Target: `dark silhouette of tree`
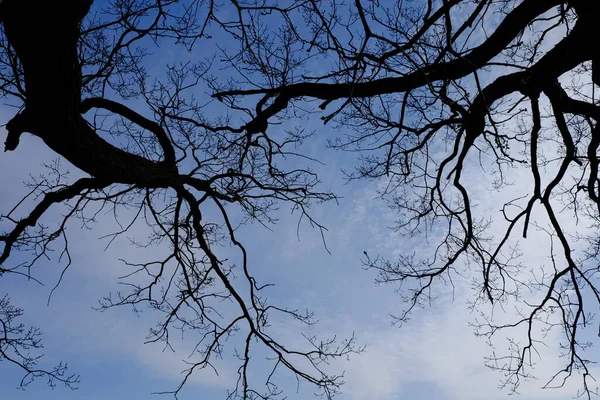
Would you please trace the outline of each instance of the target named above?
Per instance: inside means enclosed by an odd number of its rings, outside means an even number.
[[[414,309],[436,297],[436,284],[447,284],[464,274],[466,261],[479,293],[472,306],[482,312],[475,325],[476,333],[490,339],[519,327],[528,336],[525,341],[511,340],[508,353],[494,352],[487,365],[504,373],[504,384],[514,391],[528,377],[548,331],[562,331],[560,354],[565,358],[564,366],[545,387],[563,386],[566,379],[579,372],[583,379],[583,391],[588,396],[595,390],[584,350],[590,345],[583,328],[594,325],[593,316],[600,302],[600,289],[597,284],[599,236],[568,231],[561,221],[581,218],[596,231],[600,216],[598,161],[600,107],[596,92],[600,83],[600,58],[596,38],[600,5],[597,1],[573,0],[458,0],[317,2],[297,2],[298,9],[271,10],[280,14],[278,32],[270,14],[257,15],[255,27],[269,26],[270,36],[255,28],[246,46],[230,56],[231,65],[250,78],[217,87],[215,96],[235,108],[257,99],[251,118],[244,126],[248,134],[263,135],[276,129],[269,124],[316,106],[323,111],[323,123],[335,122],[342,134],[331,142],[332,147],[359,152],[363,162],[349,178],[383,179],[386,184],[381,194],[399,214],[398,229],[409,236],[426,233],[438,240],[431,255],[404,255],[394,262],[366,256],[364,263],[379,272],[378,281],[399,284],[406,307],[397,322],[405,321]],[[529,191],[506,203],[498,200],[495,208],[503,210],[505,230],[499,238],[488,233],[489,219],[475,216],[472,195],[479,183],[464,176],[479,163],[481,182],[491,177],[499,189],[512,183],[504,177],[509,169],[519,168],[530,183]],[[526,276],[535,266],[519,263],[516,239],[527,236],[532,227],[547,232],[552,244],[551,265]],[[492,309],[515,303],[518,317],[510,323],[496,322]],[[527,291],[539,294],[534,303],[522,297]],[[587,243],[583,252],[575,252],[576,241]],[[539,212],[548,225],[531,216]],[[278,53],[269,49],[285,48]]]
[[[322,363],[355,352],[354,337],[342,341],[306,336],[306,347],[291,347],[270,334],[268,318],[275,314],[309,325],[313,323],[312,314],[269,303],[260,294],[265,286],[253,278],[244,247],[236,238],[236,227],[226,212],[226,204],[237,204],[248,220],[269,221],[269,211],[278,201],[288,202],[310,220],[306,207],[310,201],[335,199],[333,194],[314,191],[317,179],[309,169],[280,170],[276,164],[301,137],[291,136],[280,143],[273,140],[257,142],[242,130],[208,120],[190,89],[207,74],[203,64],[172,66],[167,73],[167,82],[145,83],[143,45],[161,40],[188,46],[209,34],[211,24],[229,30],[242,26],[244,22],[219,20],[218,5],[203,1],[143,1],[121,0],[100,3],[91,12],[92,0],[71,0],[56,2],[4,0],[0,4],[0,18],[2,25],[0,79],[3,96],[20,110],[6,125],[5,151],[18,151],[21,134],[28,133],[40,138],[46,146],[81,171],[85,176],[72,182],[58,168],[48,177],[31,182],[31,190],[24,200],[0,216],[7,230],[1,234],[0,275],[12,273],[29,275],[32,267],[62,240],[62,259],[71,260],[65,228],[73,217],[90,224],[99,208],[117,210],[137,208],[132,221],[121,221],[123,229],[113,235],[123,235],[138,219],[144,221],[152,232],[146,246],[166,244],[170,250],[161,260],[126,262],[135,271],[129,274],[129,291],[104,299],[103,308],[128,305],[136,309],[145,305],[164,315],[161,323],[150,331],[149,342],[163,341],[168,345],[172,329],[195,332],[198,359],[189,365],[180,386],[173,391],[176,395],[195,370],[211,367],[214,359],[220,356],[229,337],[236,333],[243,337],[243,345],[236,350],[240,360],[238,385],[229,393],[229,398],[274,398],[282,392],[271,379],[275,372],[286,368],[299,380],[311,383],[328,398],[337,391],[342,379],[323,370]],[[22,366],[27,372],[24,384],[40,374],[72,386],[78,377],[65,375],[63,366],[44,371],[33,370],[33,360],[22,354],[22,347],[39,348],[38,332],[15,326],[12,320],[22,312],[2,300],[0,311],[4,335],[0,340],[0,355]],[[251,349],[263,352],[271,366],[271,374],[257,386],[250,381]],[[219,256],[214,245],[227,240],[240,250],[242,262],[237,268]],[[39,223],[45,212],[61,203],[67,207],[64,217],[51,228]],[[143,99],[147,104],[146,117],[124,104],[126,99]],[[29,256],[29,262],[11,262],[15,249]],[[206,217],[206,207],[220,214],[219,222]],[[33,200],[33,209],[23,210]]]
[[[230,398],[271,398],[281,393],[268,376],[266,389],[256,389],[249,380],[250,352],[256,343],[268,351],[273,371],[283,367],[330,396],[338,390],[342,377],[328,375],[320,363],[355,352],[354,338],[338,343],[307,336],[309,349],[292,349],[268,333],[268,313],[280,313],[310,325],[312,315],[267,303],[260,293],[263,286],[253,278],[245,249],[226,210],[226,204],[238,205],[250,221],[269,222],[269,211],[280,202],[289,203],[322,230],[307,212],[308,203],[336,198],[315,188],[319,180],[310,169],[281,169],[279,160],[295,155],[293,146],[306,137],[292,122],[316,106],[324,112],[323,123],[338,123],[342,134],[331,142],[332,147],[360,152],[363,162],[349,177],[386,180],[382,195],[399,213],[398,229],[409,235],[425,232],[443,233],[430,257],[403,256],[396,262],[365,256],[366,265],[379,271],[379,281],[404,285],[400,290],[407,307],[397,320],[405,321],[414,309],[435,297],[435,284],[451,282],[467,260],[480,293],[472,306],[501,306],[516,298],[520,318],[501,325],[483,311],[475,331],[491,339],[507,329],[523,327],[527,335],[526,343],[512,342],[508,353],[491,356],[488,365],[505,373],[505,383],[514,390],[529,373],[542,338],[534,328],[562,330],[565,366],[546,386],[561,385],[574,373],[582,374],[585,394],[592,394],[582,329],[592,323],[592,311],[600,302],[600,291],[596,286],[598,237],[572,237],[561,224],[561,212],[587,218],[597,228],[600,215],[597,150],[600,142],[595,84],[600,84],[596,34],[600,4],[590,0],[434,0],[382,2],[295,0],[280,1],[138,0],[35,2],[31,0],[3,0],[0,4],[1,37],[0,88],[19,111],[7,124],[6,151],[18,151],[20,135],[30,133],[86,175],[70,184],[58,170],[47,179],[35,181],[26,200],[37,199],[30,211],[21,202],[1,218],[10,227],[0,238],[5,243],[0,258],[0,274],[25,273],[58,242],[69,260],[65,227],[72,218],[93,221],[98,204],[110,209],[137,208],[133,221],[122,221],[121,236],[139,219],[153,231],[147,245],[168,243],[170,251],[160,260],[127,262],[135,270],[129,292],[107,298],[102,307],[147,305],[165,316],[149,340],[168,342],[171,329],[197,331],[201,359],[189,367],[181,386],[196,369],[210,367],[233,332],[243,336],[238,383]],[[531,192],[497,207],[503,209],[507,227],[502,238],[489,237],[487,220],[476,219],[470,195],[475,186],[463,177],[476,158],[500,187],[506,185],[505,170],[519,166],[530,172]],[[144,47],[153,43],[182,46],[201,56],[214,36],[229,37],[228,45],[218,46],[218,64],[230,67],[215,78],[210,61],[170,65],[165,76],[150,82]],[[552,266],[525,280],[521,274],[531,266],[519,264],[512,240],[533,228],[545,229],[552,240]],[[230,112],[214,118],[203,112],[205,106],[193,94],[207,85]],[[219,257],[216,243],[230,241],[241,252],[240,279],[233,276],[234,266]],[[53,229],[39,225],[40,217],[60,203],[69,209]],[[11,251],[28,252],[31,262],[11,266]],[[523,290],[537,290],[543,294],[536,303],[519,300]],[[573,251],[576,238],[590,241],[585,254],[577,257]],[[235,312],[220,315],[218,309],[224,298],[235,304]],[[551,227],[538,226],[531,216],[540,209]],[[143,101],[148,108],[141,114],[128,105],[131,100]],[[220,214],[219,222],[206,219],[205,210],[212,207]],[[46,373],[72,384],[60,368]],[[291,121],[292,129],[271,126],[279,121]],[[555,155],[543,154],[547,145],[556,146]]]

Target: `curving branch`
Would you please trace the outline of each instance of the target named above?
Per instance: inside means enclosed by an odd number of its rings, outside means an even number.
[[[144,117],[126,106],[120,103],[104,98],[86,98],[81,103],[81,113],[84,114],[93,108],[101,108],[119,115],[135,123],[141,127],[150,131],[155,135],[163,151],[164,157],[164,163],[171,168],[175,167],[176,162],[175,151],[167,134],[161,126],[157,123]]]
[[[80,195],[83,191],[92,189],[97,190],[107,187],[108,183],[92,178],[83,178],[70,185],[45,194],[43,200],[37,204],[27,217],[21,219],[15,223],[15,227],[7,234],[0,235],[0,241],[4,243],[4,248],[0,256],[0,265],[3,265],[5,261],[9,258],[12,249],[22,237],[28,227],[34,227],[37,223],[40,217],[52,206],[74,198]]]

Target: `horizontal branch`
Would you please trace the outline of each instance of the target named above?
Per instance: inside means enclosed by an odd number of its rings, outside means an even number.
[[[451,61],[424,66],[413,72],[400,77],[390,77],[363,82],[337,83],[333,84],[304,82],[276,88],[252,90],[234,90],[215,93],[212,97],[219,98],[230,96],[263,94],[270,97],[277,96],[273,103],[258,115],[247,127],[250,132],[254,126],[265,126],[265,122],[271,117],[283,110],[291,99],[305,97],[320,99],[328,102],[342,98],[361,98],[396,93],[401,93],[421,87],[435,81],[460,79],[479,69],[504,50],[532,20],[556,6],[566,2],[563,0],[526,0],[519,5],[505,17],[494,32],[479,46],[466,55]]]

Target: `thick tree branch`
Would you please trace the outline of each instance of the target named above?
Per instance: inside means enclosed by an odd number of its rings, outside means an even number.
[[[105,98],[87,98],[82,101],[81,108],[81,113],[84,114],[92,108],[101,108],[119,115],[135,123],[139,126],[153,133],[157,138],[164,154],[164,163],[173,168],[176,161],[174,149],[167,134],[161,126],[157,123],[144,117],[133,110],[122,104]]]

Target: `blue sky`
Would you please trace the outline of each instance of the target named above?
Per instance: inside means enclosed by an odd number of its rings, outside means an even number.
[[[331,189],[342,197],[337,206],[334,202],[313,206],[313,217],[328,228],[326,239],[331,254],[326,251],[318,231],[303,223],[297,236],[297,216],[284,206],[277,213],[280,222],[270,231],[259,225],[244,226],[239,234],[248,249],[251,267],[259,281],[274,283],[267,293],[272,303],[313,310],[320,323],[303,331],[308,334],[348,336],[355,332],[359,344],[367,346],[365,353],[334,363],[331,369],[345,372],[346,384],[339,398],[345,400],[414,400],[426,398],[438,400],[505,399],[509,393],[498,389],[499,374],[484,368],[484,357],[492,351],[483,340],[475,337],[469,324],[476,317],[466,305],[473,294],[468,279],[455,282],[455,288],[438,286],[438,299],[429,308],[419,311],[409,323],[400,328],[391,325],[390,314],[398,313],[402,306],[392,286],[376,286],[373,282],[375,274],[362,268],[361,259],[363,251],[392,259],[401,254],[428,252],[429,243],[421,237],[404,238],[389,230],[395,216],[377,197],[378,182],[354,182],[344,186],[340,169],[354,166],[356,155],[324,149],[325,139],[337,134],[331,127],[323,127],[315,118],[302,123],[318,130],[318,135],[305,143],[303,150],[307,155],[324,161],[326,165],[312,164],[321,176],[323,190]],[[117,279],[125,270],[118,258],[147,257],[159,249],[137,249],[130,246],[127,238],[118,239],[105,251],[106,241],[99,238],[115,227],[109,217],[99,219],[93,230],[80,229],[76,222],[69,226],[73,263],[47,307],[48,295],[62,272],[55,260],[40,263],[33,273],[45,286],[17,277],[3,277],[0,281],[0,295],[8,292],[14,304],[26,310],[22,322],[39,326],[44,333],[44,356],[40,365],[52,365],[61,360],[68,361],[71,371],[82,376],[77,392],[61,387],[51,390],[40,379],[24,390],[16,389],[22,371],[0,362],[0,390],[3,399],[124,399],[133,400],[150,398],[150,392],[172,390],[178,383],[192,344],[185,338],[174,340],[175,354],[158,344],[143,345],[147,331],[159,318],[147,310],[139,316],[124,308],[101,313],[93,310],[103,296],[118,289]],[[22,182],[42,171],[41,165],[56,159],[39,140],[25,135],[17,151],[0,154],[0,181],[5,189],[0,194],[0,210],[10,207],[26,192]],[[237,365],[231,348],[226,348],[224,360],[216,362],[219,376],[208,370],[197,373],[179,396],[182,400],[201,398],[210,399],[225,398],[225,394],[235,383]],[[559,337],[550,334],[546,354],[535,370],[540,379],[523,384],[520,398],[526,400],[570,398],[576,391],[578,380],[568,383],[563,390],[541,391],[540,387],[562,364],[555,358]],[[527,190],[527,181],[519,170],[509,172],[516,185],[503,192],[490,192],[491,184],[474,168],[466,179],[479,183],[473,190],[478,215],[499,217],[498,203],[518,190]],[[522,245],[526,261],[533,265],[547,263],[548,241],[541,235],[532,234]],[[297,388],[294,378],[282,371],[277,378],[290,399],[311,398],[312,389],[303,383]],[[272,329],[289,343],[300,341],[298,326],[274,321]],[[15,109],[0,108],[0,121],[8,121]],[[234,249],[224,244],[219,253],[237,257]],[[142,239],[147,232],[137,225],[131,235]],[[47,215],[48,222],[61,213],[59,208]],[[575,230],[574,221],[564,220]],[[508,308],[506,318],[515,312]],[[496,344],[500,347],[507,345],[501,340]],[[501,224],[491,227],[500,232]]]

